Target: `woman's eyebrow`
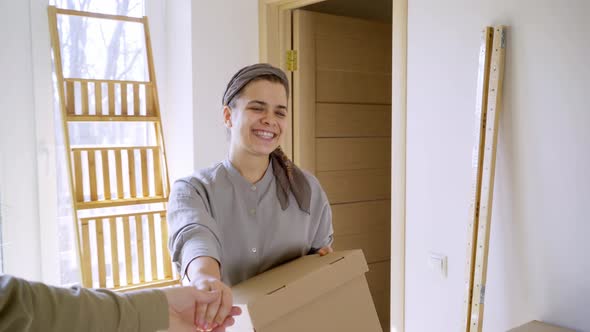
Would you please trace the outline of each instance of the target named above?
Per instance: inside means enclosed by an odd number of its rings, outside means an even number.
[[[247,103],[249,104],[254,103],[259,104],[263,106],[267,106],[268,104],[266,102],[259,100],[252,100]]]
[[[265,102],[260,100],[252,100],[247,103],[249,104],[254,103],[256,104],[260,104],[262,106],[268,106],[268,103]],[[287,110],[287,106],[283,105],[278,105],[274,108],[280,109],[284,109]]]

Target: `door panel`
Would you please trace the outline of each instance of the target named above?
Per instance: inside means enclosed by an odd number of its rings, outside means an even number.
[[[369,286],[382,326],[387,327],[389,326],[390,309],[390,260],[381,262],[369,264],[369,271],[366,275]]]
[[[390,209],[391,205],[389,200],[373,201],[332,205],[333,223],[336,235],[348,235],[368,232],[371,231],[380,231],[386,233],[390,233]]]
[[[316,140],[316,170],[319,172],[323,171],[368,169],[387,168],[391,164],[390,153],[385,152],[391,150],[391,142],[390,138],[320,138]]]
[[[327,194],[331,204],[378,200],[386,199],[390,199],[390,169],[369,169],[367,170],[358,170],[336,171],[318,172],[317,177]]]
[[[392,64],[391,59],[391,54],[383,46],[385,41],[381,40],[342,38],[329,36],[323,37],[318,36],[316,40],[316,56],[317,68],[320,70],[332,70],[381,73],[390,73]]]
[[[391,133],[391,105],[348,104],[326,103],[316,103],[316,137],[389,137]]]
[[[383,73],[354,72],[319,70],[316,73],[317,88],[316,93],[317,102],[361,103],[368,104],[391,104],[391,75]]]
[[[362,249],[369,264],[370,271],[367,276],[370,289],[383,329],[389,331],[389,306],[391,203],[390,199],[391,173],[391,25],[378,22],[296,10],[293,19],[294,48],[298,51],[298,69],[293,73],[294,83],[293,101],[295,162],[317,176],[332,205],[334,230],[334,250]]]
[[[342,235],[334,234],[334,242],[333,246],[334,250],[344,250],[352,248],[357,249],[362,249],[368,264],[386,260],[389,261],[390,257],[390,234],[383,232],[378,232],[372,231],[372,232],[349,235]]]

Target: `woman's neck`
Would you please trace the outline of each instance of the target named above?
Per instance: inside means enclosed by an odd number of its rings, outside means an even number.
[[[253,184],[259,181],[264,175],[268,167],[269,161],[269,157],[264,155],[258,156],[246,153],[242,153],[230,148],[229,159],[232,164],[245,179],[249,182]]]

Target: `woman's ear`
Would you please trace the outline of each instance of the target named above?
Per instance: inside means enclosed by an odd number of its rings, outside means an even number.
[[[231,118],[232,112],[231,108],[227,105],[225,105],[223,109],[223,113],[224,123],[227,128],[231,128],[232,126]]]

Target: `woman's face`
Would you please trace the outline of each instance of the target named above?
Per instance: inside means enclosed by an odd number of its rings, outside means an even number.
[[[224,107],[224,119],[226,127],[230,128],[232,148],[254,155],[267,156],[279,146],[287,124],[287,98],[284,86],[280,83],[271,82],[266,80],[257,80],[246,85],[235,101],[235,107],[231,108],[227,106]]]

